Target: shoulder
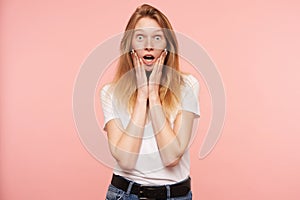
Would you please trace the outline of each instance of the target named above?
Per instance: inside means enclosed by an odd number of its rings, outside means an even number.
[[[197,78],[190,74],[185,74],[183,77],[183,84],[181,100],[181,104],[182,110],[188,111],[193,113],[196,114],[197,117],[200,116],[200,110],[198,96],[199,98],[199,82],[197,79]]]
[[[183,79],[183,84],[184,88],[192,88],[194,90],[199,90],[199,82],[196,77],[191,74],[184,74],[182,75]]]
[[[101,89],[101,91],[107,91],[105,92],[109,91],[110,87],[111,89],[112,84],[110,83],[103,85]]]
[[[111,96],[113,92],[113,87],[111,83],[107,83],[109,84],[106,84],[101,88],[100,93],[101,98],[104,98],[108,96]]]

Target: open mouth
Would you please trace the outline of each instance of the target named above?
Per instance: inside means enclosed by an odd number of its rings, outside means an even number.
[[[151,55],[145,55],[144,57],[143,55],[143,60],[146,65],[152,65],[154,63],[155,57]]]
[[[143,58],[148,61],[150,61],[154,60],[154,56],[150,55],[145,55]]]

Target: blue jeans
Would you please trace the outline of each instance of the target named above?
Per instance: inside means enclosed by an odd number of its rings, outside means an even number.
[[[130,191],[125,191],[121,190],[110,184],[107,192],[106,199],[104,200],[139,200],[138,196],[134,194],[130,194]],[[168,198],[165,200],[192,200],[192,193],[191,191],[185,196],[173,198]]]

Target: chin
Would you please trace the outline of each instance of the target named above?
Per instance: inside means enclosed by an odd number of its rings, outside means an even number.
[[[148,72],[151,72],[153,69],[153,65],[149,66],[145,66],[145,70]]]

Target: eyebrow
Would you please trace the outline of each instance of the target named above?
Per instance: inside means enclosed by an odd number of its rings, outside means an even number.
[[[137,32],[141,31],[139,32],[145,32],[145,30],[140,28],[141,29],[134,29],[134,33]],[[158,29],[154,31],[152,32],[154,33],[159,32],[163,33],[162,29]],[[152,29],[152,28],[151,27],[151,29]]]

